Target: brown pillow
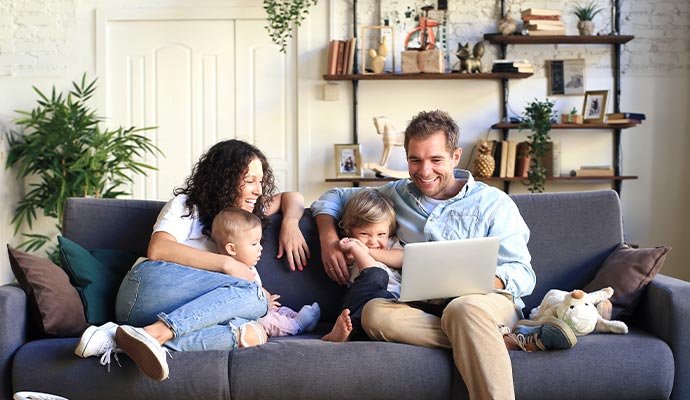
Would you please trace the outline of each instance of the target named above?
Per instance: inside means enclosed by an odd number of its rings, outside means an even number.
[[[8,250],[11,267],[16,279],[27,295],[30,316],[42,331],[50,335],[67,337],[80,335],[87,326],[82,303],[76,290],[70,283],[67,274],[59,267],[48,260],[14,249],[8,244]]]
[[[625,319],[632,316],[643,290],[656,275],[661,268],[667,254],[671,250],[671,246],[659,246],[652,248],[634,249],[625,244],[620,244],[606,259],[593,280],[582,289],[588,292],[595,291],[610,286],[615,290],[611,300],[613,304],[612,319]]]

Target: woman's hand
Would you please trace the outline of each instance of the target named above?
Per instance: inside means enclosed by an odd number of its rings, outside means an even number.
[[[285,254],[291,271],[295,271],[295,266],[300,272],[307,263],[307,259],[310,258],[310,254],[309,249],[303,235],[298,226],[299,218],[295,218],[285,217],[282,222],[279,239],[279,245],[277,258],[281,258]]]

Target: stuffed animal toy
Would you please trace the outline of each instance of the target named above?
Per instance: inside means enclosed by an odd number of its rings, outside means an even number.
[[[608,287],[588,294],[581,290],[574,290],[570,292],[554,289],[550,290],[545,296],[540,305],[532,310],[529,319],[536,320],[546,317],[555,317],[565,322],[577,336],[583,336],[594,331],[627,334],[629,329],[623,321],[609,320],[611,313],[611,304],[609,299],[613,294],[612,287]]]

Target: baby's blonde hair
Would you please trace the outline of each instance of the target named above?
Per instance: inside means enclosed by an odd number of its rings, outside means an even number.
[[[229,207],[218,213],[213,219],[211,236],[216,245],[220,247],[229,242],[233,242],[239,235],[248,230],[261,225],[261,219],[254,214],[243,209],[233,207]]]
[[[392,202],[379,192],[373,189],[363,189],[352,196],[345,205],[339,225],[344,230],[346,235],[351,235],[353,230],[364,225],[379,223],[389,221],[389,234],[393,234],[397,226],[396,224],[395,213]]]

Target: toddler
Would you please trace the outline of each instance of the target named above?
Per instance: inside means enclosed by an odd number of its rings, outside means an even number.
[[[255,266],[258,262],[263,248],[261,244],[262,232],[261,220],[255,215],[247,211],[237,208],[226,208],[215,216],[212,226],[212,237],[218,248],[219,253],[228,255],[245,264],[256,274],[255,282],[264,292],[269,300],[268,314],[258,320],[269,337],[293,335],[314,330],[320,316],[320,308],[318,303],[303,306],[300,311],[296,312],[288,307],[284,307],[276,301],[281,297],[276,294],[270,294],[262,285],[261,280]]]
[[[376,298],[399,298],[400,292],[402,257],[403,252],[398,240],[393,235],[396,229],[395,212],[390,201],[374,189],[364,189],[353,195],[346,204],[339,224],[345,235],[339,242],[340,248],[348,257],[350,278],[349,287],[346,293],[341,312],[330,333],[325,335],[321,340],[341,342],[363,335],[361,327],[361,313],[364,306],[369,300]],[[393,250],[387,253],[387,260],[390,260],[390,267],[376,260],[370,253],[370,249]]]

